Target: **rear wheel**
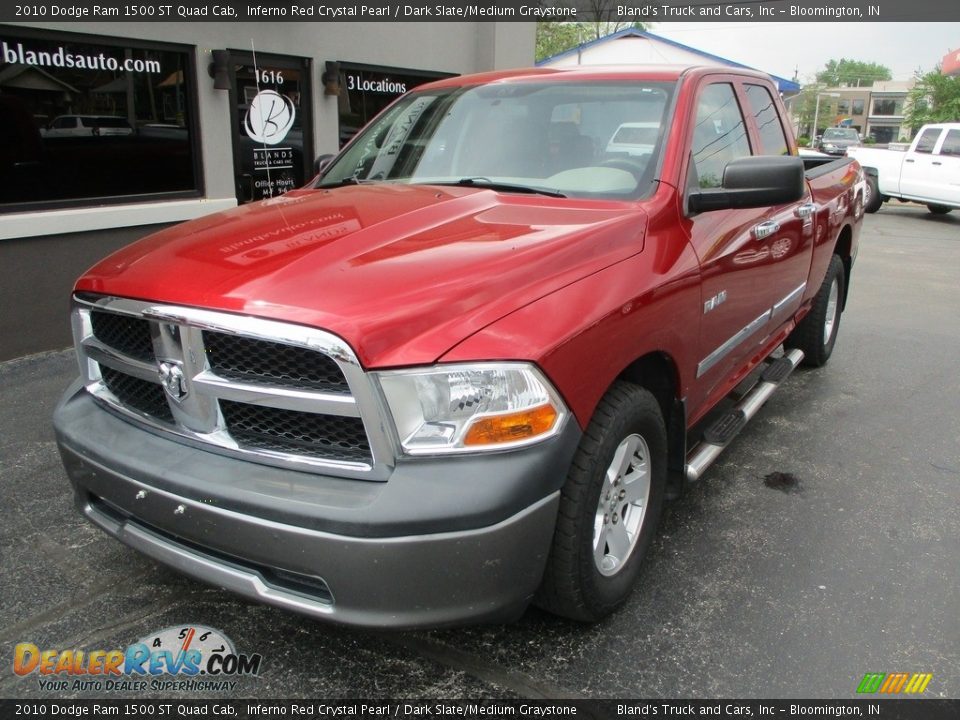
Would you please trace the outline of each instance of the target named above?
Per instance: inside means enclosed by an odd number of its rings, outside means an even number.
[[[799,348],[805,353],[803,364],[812,367],[822,367],[829,360],[835,345],[839,328],[845,288],[845,269],[842,261],[838,255],[833,255],[823,282],[814,300],[811,311],[797,326],[785,342],[787,348]]]
[[[950,213],[953,209],[951,207],[942,205],[934,204],[928,204],[927,209],[932,213],[937,215]]]
[[[665,489],[667,447],[665,426],[659,404],[648,391],[634,384],[618,381],[603,398],[581,441],[562,491],[557,525],[544,579],[536,600],[537,604],[551,612],[579,621],[597,621],[611,612],[628,597],[640,568],[641,561],[653,537],[662,507]]]
[[[866,213],[874,213],[879,210],[883,202],[883,198],[879,191],[876,175],[866,175],[866,186],[864,198],[864,209]]]

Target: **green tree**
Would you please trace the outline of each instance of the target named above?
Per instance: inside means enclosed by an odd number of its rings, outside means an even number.
[[[817,72],[815,81],[825,87],[851,86],[856,87],[870,86],[875,81],[889,81],[892,77],[890,69],[882,64],[843,58],[839,60],[833,59],[827,62],[823,70]]]
[[[621,22],[598,19],[602,16],[598,13],[596,21],[580,22],[542,21],[537,23],[536,36],[536,61],[540,61],[583,44],[630,27],[642,30],[647,28],[643,22]]]
[[[905,123],[916,131],[924,124],[938,122],[953,122],[960,121],[960,76],[946,76],[941,74],[939,66],[936,69],[925,74],[918,74],[915,86],[908,94],[907,109],[905,113]]]
[[[620,11],[621,6],[617,4],[617,0],[586,0],[588,14],[594,18],[591,22],[586,22],[582,24],[590,29],[590,40],[598,39],[630,27],[642,30],[647,26],[641,22],[624,22],[616,19]],[[641,5],[637,1],[634,5]]]
[[[832,126],[838,113],[838,98],[833,97],[823,94],[827,87],[821,84],[811,84],[804,86],[800,94],[795,98],[791,99],[792,113],[798,122],[798,129],[801,134],[808,134],[812,137],[821,133],[824,128]],[[821,95],[819,101],[819,112],[817,112],[817,94]],[[812,127],[815,116],[817,120],[817,128]]]
[[[575,22],[541,21],[537,23],[535,57],[538,62],[575,47],[584,42],[584,29],[581,23]]]

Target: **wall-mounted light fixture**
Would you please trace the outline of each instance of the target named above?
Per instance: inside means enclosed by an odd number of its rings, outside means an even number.
[[[325,66],[325,71],[321,77],[321,81],[324,87],[324,94],[335,96],[339,95],[341,90],[340,79],[340,63],[335,61],[326,61]]]
[[[230,90],[231,84],[229,73],[230,65],[230,53],[226,50],[211,50],[212,60],[208,67],[208,73],[214,80],[214,88],[218,90]]]

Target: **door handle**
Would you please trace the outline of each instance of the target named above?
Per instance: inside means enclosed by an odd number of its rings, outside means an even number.
[[[756,240],[763,239],[779,231],[780,227],[780,223],[776,221],[766,221],[753,227],[753,234]]]
[[[905,163],[913,163],[915,162],[914,159],[908,159],[910,158],[904,160]]]
[[[943,164],[939,161],[934,161],[933,160],[932,165],[939,166]]]
[[[804,219],[810,217],[816,210],[816,205],[813,203],[806,203],[799,206],[795,209],[795,213],[796,217]]]

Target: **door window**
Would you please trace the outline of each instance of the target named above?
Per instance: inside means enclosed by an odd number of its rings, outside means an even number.
[[[692,187],[713,188],[721,186],[725,168],[734,159],[750,156],[751,151],[745,124],[732,84],[718,83],[707,86],[699,96],[692,145],[693,162],[688,182]]]

